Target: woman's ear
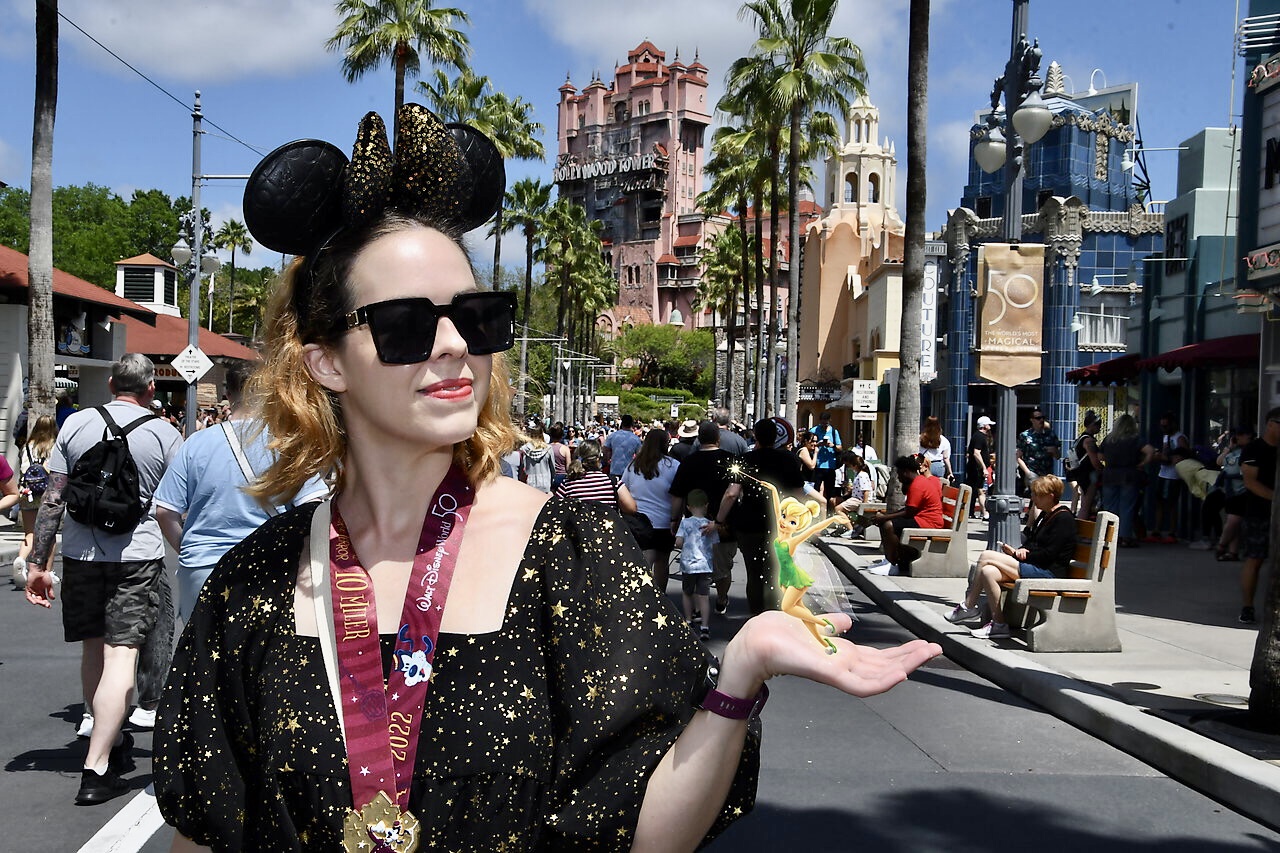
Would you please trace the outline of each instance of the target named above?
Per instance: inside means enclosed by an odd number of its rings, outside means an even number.
[[[307,369],[312,378],[323,387],[334,393],[341,393],[347,390],[345,378],[331,350],[318,344],[305,344],[303,358]]]

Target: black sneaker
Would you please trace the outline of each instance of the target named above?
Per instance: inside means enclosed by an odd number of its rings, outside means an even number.
[[[1256,624],[1256,617],[1254,607],[1243,607],[1240,612],[1238,619],[1239,622],[1245,624]]]
[[[726,614],[728,607],[728,601],[727,597],[717,596],[716,604],[714,606],[715,612],[720,615]]]
[[[122,743],[112,748],[109,753],[108,766],[110,770],[118,774],[127,772],[134,769],[136,765],[133,759],[134,738],[130,732],[122,732],[123,738]]]
[[[95,805],[103,803],[129,792],[131,784],[109,768],[104,775],[100,776],[92,770],[83,768],[81,785],[75,799],[75,805]]]

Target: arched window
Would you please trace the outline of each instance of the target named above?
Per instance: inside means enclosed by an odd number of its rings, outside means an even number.
[[[868,183],[868,202],[872,204],[879,203],[880,189],[880,176],[874,173],[869,176]]]
[[[862,142],[862,127],[860,121],[856,120],[852,122],[853,136],[854,137],[852,141],[857,142]]]
[[[858,175],[854,172],[850,172],[846,177],[845,183],[844,200],[845,204],[858,202]]]

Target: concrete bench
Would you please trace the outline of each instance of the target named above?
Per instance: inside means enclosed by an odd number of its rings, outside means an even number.
[[[1034,652],[1108,652],[1121,650],[1115,619],[1115,586],[1114,579],[1118,518],[1114,513],[1098,512],[1097,521],[1076,520],[1077,539],[1076,552],[1070,564],[1070,578],[1024,579],[1000,583],[1004,590],[1002,608],[1010,626],[1026,628],[1028,648]]]
[[[957,487],[946,486],[942,490],[943,515],[947,526],[940,529],[906,528],[902,534],[902,544],[917,549],[921,556],[911,564],[912,577],[967,577],[969,570],[967,524],[972,498],[972,488],[965,483]]]

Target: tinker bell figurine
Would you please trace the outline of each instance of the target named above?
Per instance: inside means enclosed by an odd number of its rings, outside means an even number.
[[[797,547],[815,534],[834,524],[850,525],[849,519],[836,515],[815,521],[822,508],[817,501],[802,502],[792,497],[781,498],[776,488],[768,482],[743,472],[743,476],[748,477],[769,491],[777,525],[777,534],[772,544],[779,563],[778,585],[782,590],[781,611],[803,621],[810,632],[825,648],[828,654],[836,654],[837,648],[833,641],[818,631],[825,626],[833,635],[837,632],[829,620],[815,615],[803,604],[803,597],[815,580],[796,564],[794,557]]]

